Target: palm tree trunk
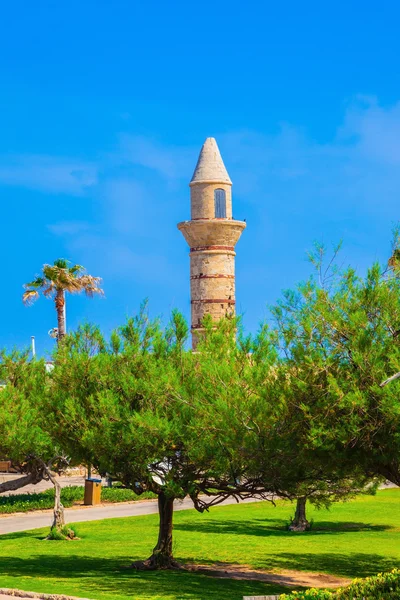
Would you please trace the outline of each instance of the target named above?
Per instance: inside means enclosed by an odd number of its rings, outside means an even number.
[[[64,290],[58,290],[56,294],[55,301],[55,305],[57,313],[58,329],[58,335],[57,339],[59,343],[66,334],[65,323],[65,294]]]

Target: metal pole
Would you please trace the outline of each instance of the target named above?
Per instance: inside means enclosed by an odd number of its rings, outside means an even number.
[[[32,353],[32,357],[35,357],[36,353],[35,344],[35,336],[31,336],[31,343]]]
[[[66,296],[64,291],[64,319],[65,333],[67,333],[67,329],[66,312]]]

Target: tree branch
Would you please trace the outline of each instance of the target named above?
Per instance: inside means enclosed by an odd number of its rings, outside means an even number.
[[[394,375],[390,377],[381,383],[380,386],[382,388],[391,382],[395,380],[400,378],[400,372],[399,372]]]
[[[29,474],[9,481],[4,482],[0,484],[0,494],[2,494],[11,491],[15,491],[29,484],[35,484],[39,482],[43,477],[39,476],[39,479],[37,473],[33,474]]]

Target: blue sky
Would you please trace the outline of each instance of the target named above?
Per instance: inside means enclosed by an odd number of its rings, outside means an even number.
[[[67,304],[70,328],[85,320],[98,322],[107,332],[137,310],[141,300],[148,296],[152,314],[167,317],[173,307],[190,313],[188,248],[175,223],[189,217],[189,183],[203,139],[215,135],[233,183],[234,215],[249,225],[237,247],[237,307],[248,329],[254,330],[283,290],[305,278],[310,270],[305,257],[315,239],[329,245],[344,239],[343,260],[362,270],[373,261],[387,259],[392,226],[399,217],[400,161],[400,68],[399,3],[392,1],[380,4],[355,1],[350,3],[234,1],[183,2],[95,0],[61,2],[17,0],[2,4],[0,26],[0,179],[2,282],[0,301],[0,346],[24,346],[35,334],[40,354],[52,350],[47,331],[56,324],[52,303],[42,298],[30,309],[21,305],[22,284],[38,272],[43,264],[61,256],[86,266],[90,273],[104,277],[105,299],[70,298]]]

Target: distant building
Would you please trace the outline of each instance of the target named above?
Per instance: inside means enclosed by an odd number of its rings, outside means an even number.
[[[192,345],[194,349],[202,329],[202,320],[207,313],[216,321],[235,312],[235,246],[246,226],[246,222],[234,220],[232,216],[232,183],[224,164],[215,139],[207,138],[203,146],[190,184],[191,196],[191,220],[181,222],[177,225],[190,247],[191,326],[192,332]]]

